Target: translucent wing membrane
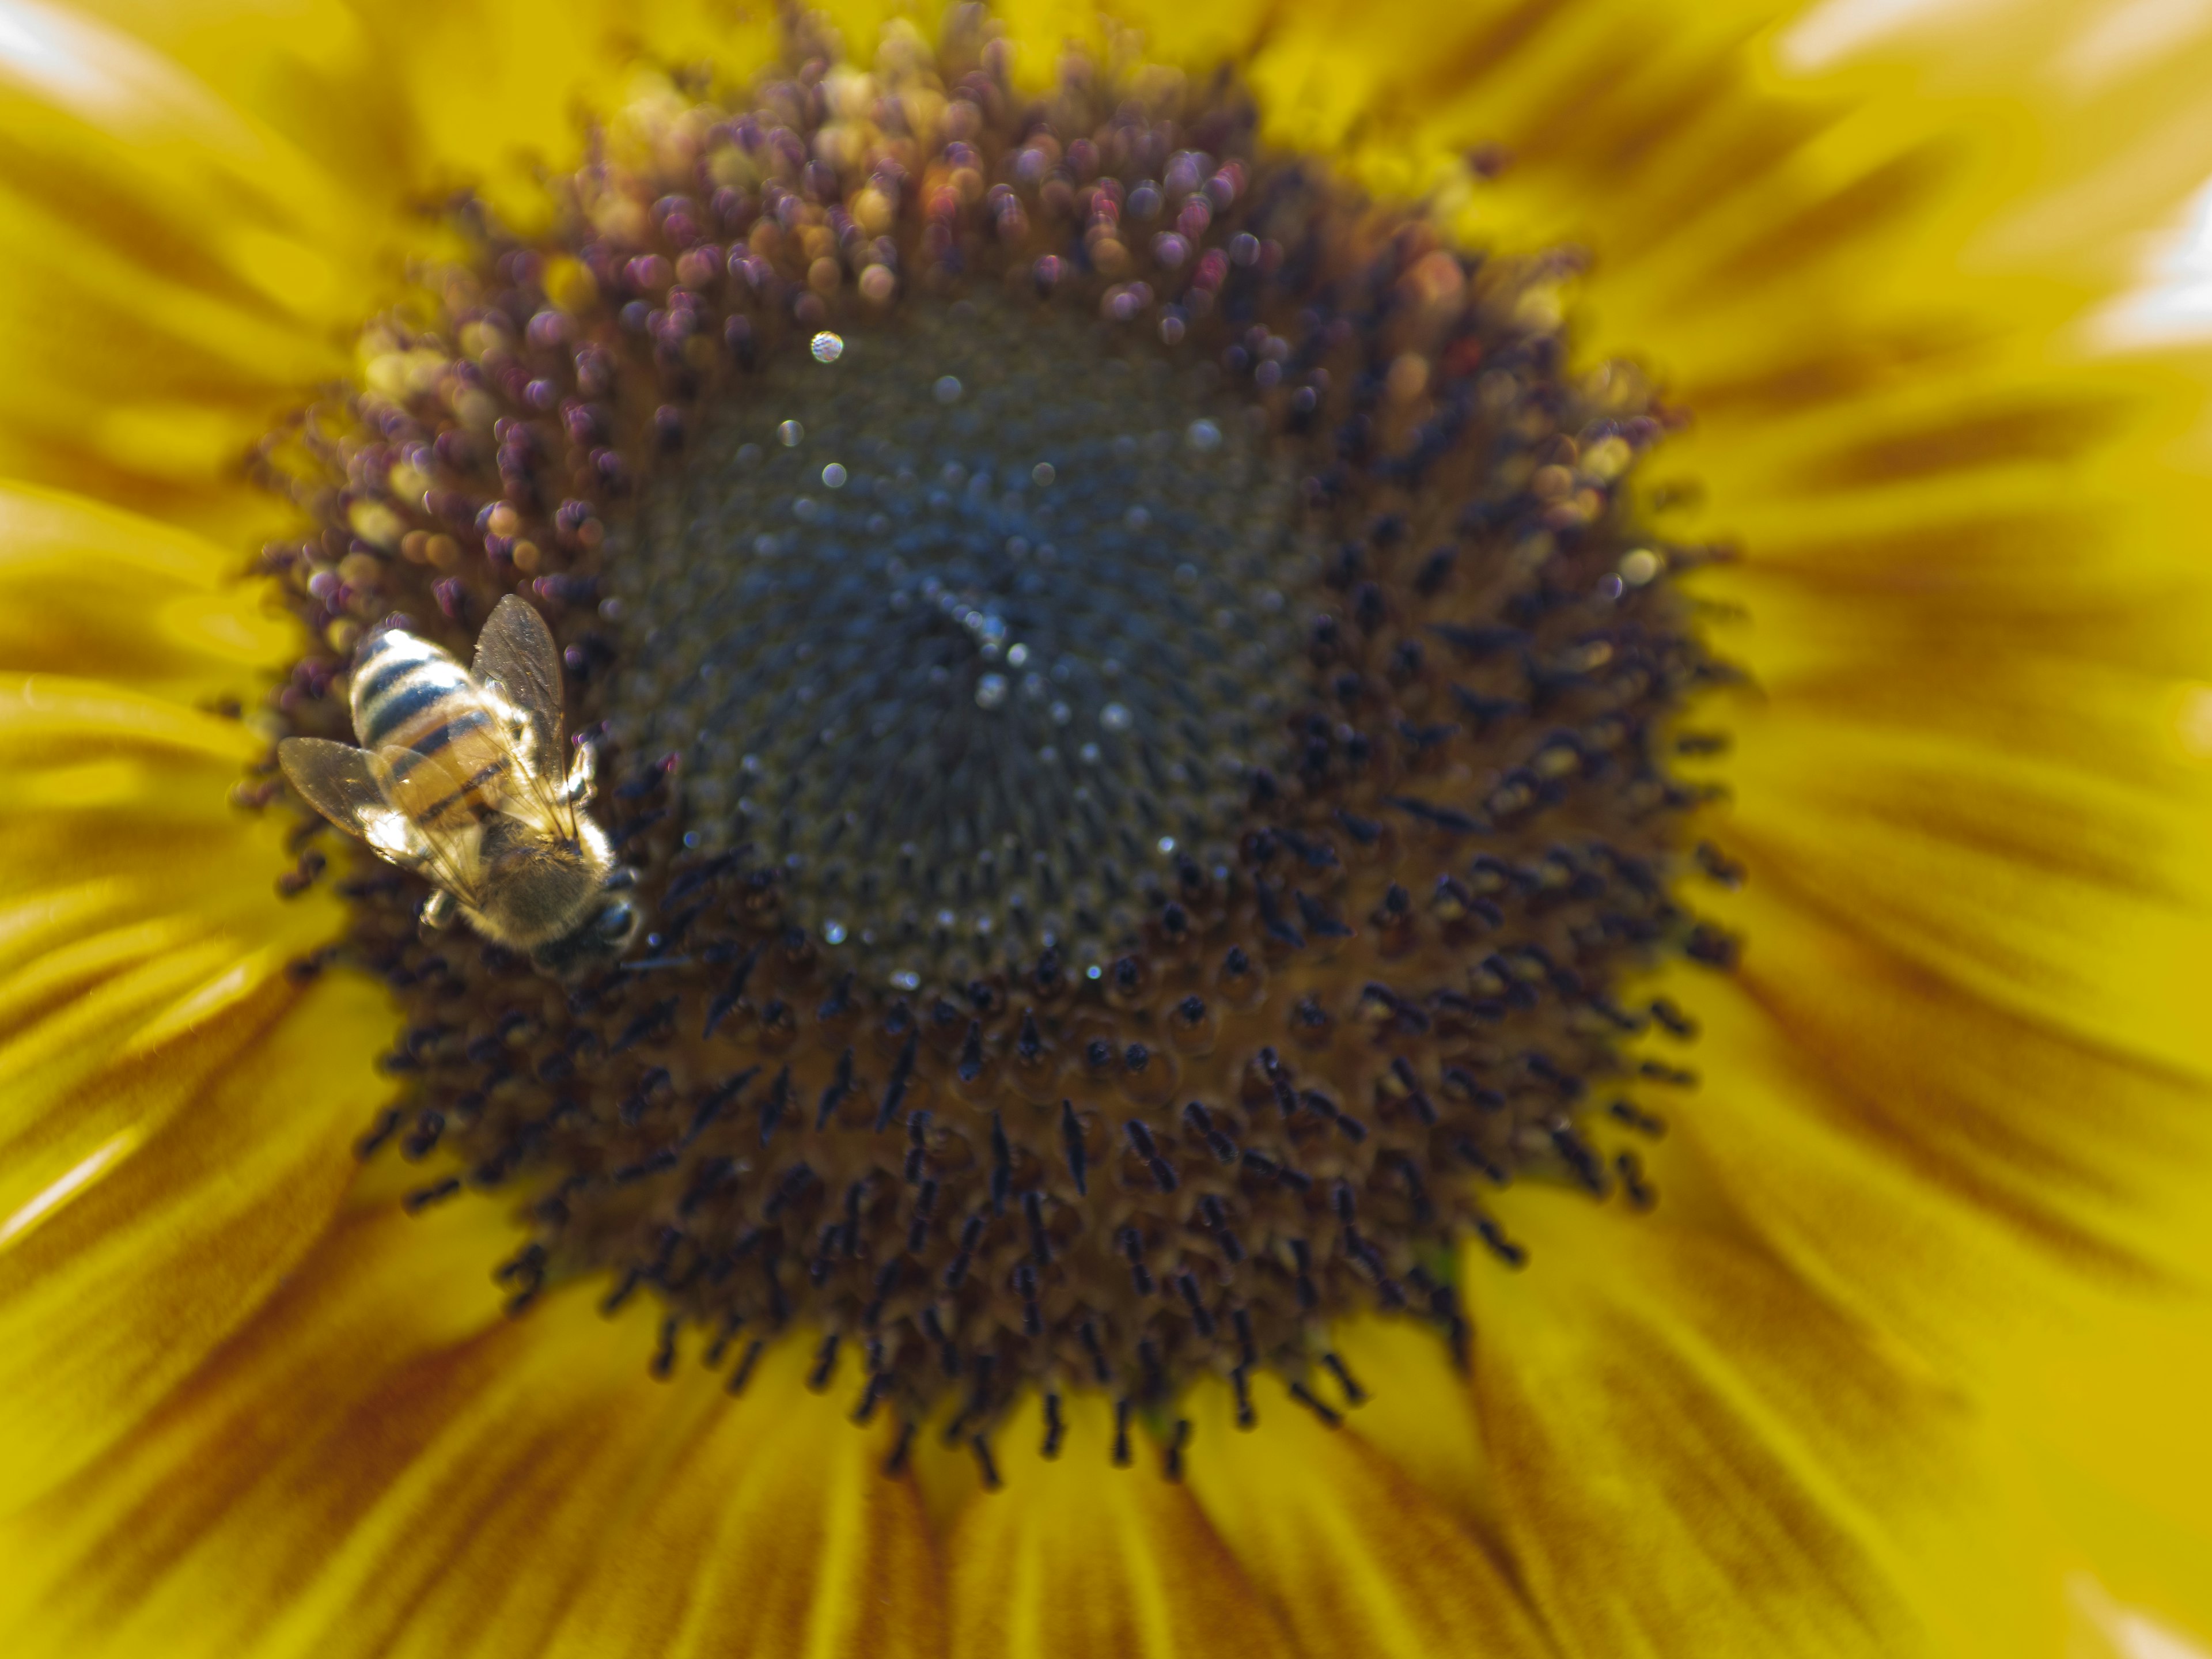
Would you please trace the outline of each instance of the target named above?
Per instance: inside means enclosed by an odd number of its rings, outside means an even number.
[[[392,760],[414,752],[392,747],[378,755],[321,738],[291,738],[279,744],[279,761],[288,779],[306,799],[335,825],[366,842],[380,856],[402,867],[424,874],[467,903],[477,902],[475,886],[460,873],[472,863],[458,847],[440,847],[396,802]]]
[[[407,831],[425,860],[428,874],[472,907],[482,904],[481,885],[471,874],[481,868],[476,845],[482,836],[482,820],[470,802],[480,791],[497,789],[500,780],[493,775],[471,775],[450,750],[428,755],[415,750],[391,744],[365,756],[367,765],[391,807],[403,817]]]
[[[368,757],[360,750],[319,738],[287,738],[279,745],[279,761],[289,782],[331,822],[368,842],[382,854],[397,859],[406,846],[408,831],[404,817],[387,803],[368,766]],[[397,825],[385,822],[398,817]]]
[[[505,810],[541,814],[565,836],[575,834],[574,811],[564,787],[563,702],[561,657],[543,617],[526,601],[511,594],[501,600],[480,635],[471,672],[481,686],[520,717],[521,728],[512,744],[525,781]]]

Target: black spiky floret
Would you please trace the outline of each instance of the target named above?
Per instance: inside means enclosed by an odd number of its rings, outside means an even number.
[[[647,1291],[662,1304],[657,1374],[692,1347],[741,1387],[763,1343],[801,1325],[817,1346],[814,1380],[856,1401],[976,1448],[1024,1389],[1103,1389],[1146,1418],[1198,1373],[1229,1376],[1247,1421],[1260,1371],[1325,1417],[1367,1393],[1330,1346],[1332,1321],[1380,1306],[1465,1339],[1454,1267],[1463,1239],[1523,1259],[1484,1195],[1522,1176],[1651,1199],[1629,1139],[1660,1132],[1648,1096],[1681,1075],[1623,1058],[1637,1033],[1688,1029],[1671,1003],[1633,1006],[1623,988],[1665,955],[1724,963],[1734,944],[1678,903],[1701,794],[1668,769],[1686,701],[1718,678],[1669,574],[1698,556],[1642,532],[1626,483],[1668,420],[1632,368],[1570,364],[1555,301],[1571,258],[1483,259],[1257,137],[1241,92],[1075,64],[1049,96],[1017,92],[994,43],[956,31],[935,57],[894,37],[872,78],[809,49],[740,100],[699,89],[617,125],[555,194],[555,230],[524,239],[465,208],[471,257],[425,274],[419,303],[372,326],[363,386],[272,440],[268,463],[320,526],[264,557],[319,642],[271,700],[283,729],[343,737],[349,653],[367,629],[404,624],[465,655],[494,602],[524,593],[563,644],[570,725],[603,750],[602,824],[640,875],[652,931],[612,971],[564,985],[469,933],[419,931],[420,884],[356,858],[347,954],[393,986],[407,1013],[388,1060],[405,1101],[362,1145],[424,1165],[414,1206],[474,1188],[507,1195],[524,1234],[498,1273],[519,1311],[555,1284],[596,1278],[611,1308]]]

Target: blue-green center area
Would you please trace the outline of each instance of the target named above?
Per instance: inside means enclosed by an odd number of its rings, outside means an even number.
[[[1150,892],[1185,860],[1225,867],[1255,769],[1279,763],[1285,716],[1304,679],[1303,632],[1320,561],[1298,532],[1294,474],[1249,404],[1220,391],[1212,366],[1184,362],[1097,319],[1009,301],[909,306],[878,328],[816,340],[740,382],[691,442],[648,483],[608,565],[627,648],[611,702],[615,732],[635,755],[677,751],[687,830],[705,854],[744,843],[778,867],[793,920],[897,985],[988,969],[1056,945],[1078,963],[1096,961],[1133,939]]]

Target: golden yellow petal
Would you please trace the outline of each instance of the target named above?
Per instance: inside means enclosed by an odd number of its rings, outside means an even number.
[[[1150,1659],[1233,1650],[1272,1658],[1294,1652],[1285,1633],[1183,1485],[1161,1478],[1151,1447],[1129,1468],[1110,1465],[1114,1413],[1103,1397],[1085,1394],[1066,1400],[1066,1437],[1057,1457],[1048,1462],[1036,1455],[1044,1433],[1042,1407],[1028,1402],[994,1437],[1005,1488],[969,1500],[948,1544],[952,1650],[964,1659]]]
[[[258,434],[307,388],[341,369],[340,334],[389,280],[390,203],[362,200],[280,131],[222,97],[185,67],[118,25],[53,0],[28,0],[13,11],[0,72],[0,243],[7,251],[11,278],[0,295],[0,342],[13,370],[0,393],[0,475],[31,476],[239,535],[270,512],[242,482],[240,463]]]
[[[360,212],[401,204],[422,183],[414,168],[419,146],[409,127],[403,102],[392,94],[391,52],[399,36],[380,37],[378,20],[345,0],[199,0],[189,6],[166,4],[162,0],[67,0],[70,12],[103,26],[126,42],[156,55],[226,111],[271,135],[307,161],[343,190],[344,204]],[[298,211],[319,211],[339,203],[300,203]],[[356,224],[351,234],[367,235],[374,227]]]
[[[1186,1458],[1186,1480],[1206,1515],[1303,1652],[1426,1659],[1438,1654],[1539,1655],[1547,1650],[1516,1589],[1467,1526],[1348,1426],[1331,1430],[1272,1384],[1255,1390],[1261,1423],[1249,1432],[1235,1427],[1233,1400],[1226,1385],[1203,1386],[1183,1404],[1194,1431]]]
[[[88,1107],[105,1121],[95,1151],[0,1218],[0,1322],[10,1334],[0,1349],[0,1411],[15,1427],[0,1454],[0,1507],[47,1490],[125,1433],[253,1313],[293,1269],[336,1211],[355,1168],[350,1145],[382,1087],[365,1065],[335,1080],[326,1072],[334,1039],[376,1018],[371,993],[333,983],[299,998],[278,980],[189,1027],[151,1054],[111,1066],[87,1092]]]
[[[1325,154],[1386,196],[1431,198],[1447,213],[1469,209],[1468,229],[1519,246],[1589,239],[1627,211],[1648,211],[1652,159],[1679,164],[1681,151],[1669,149],[1705,117],[1741,118],[1745,76],[1736,54],[1746,40],[1789,7],[1762,0],[1723,0],[1699,5],[1638,5],[1628,0],[1559,0],[1541,6],[1493,0],[1442,10],[1417,0],[1366,4],[1329,2],[1283,9],[1243,3],[1207,9],[1202,15],[1155,3],[1114,9],[1140,27],[1147,52],[1203,70],[1232,57],[1261,97],[1266,131],[1278,142]],[[1513,161],[1503,179],[1471,192],[1462,158],[1480,145]],[[1042,31],[1079,7],[1020,7],[1017,16],[1038,15]]]
[[[1451,1514],[1473,1527],[1486,1545],[1499,1538],[1493,1477],[1475,1415],[1468,1408],[1465,1378],[1455,1367],[1444,1333],[1429,1323],[1399,1316],[1375,1315],[1346,1322],[1331,1332],[1330,1343],[1366,1397],[1346,1413],[1358,1436]],[[1351,1406],[1330,1392],[1331,1402]]]
[[[2131,1578],[2126,1592],[2212,1629],[2212,1603],[2195,1571],[2143,1575],[2154,1562],[2176,1568],[2212,1549],[2212,1447],[2184,1431],[2212,1376],[2212,1322],[2202,1286],[2211,1224],[2202,1205],[2205,1086],[2196,1076],[2007,1010],[1867,938],[1797,893],[1802,914],[1777,915],[1728,994],[1703,999],[1713,1082],[1674,1120],[1777,1248],[1826,1294],[1960,1376],[2057,1485],[2062,1516],[2104,1578]],[[1779,911],[1770,879],[1759,910]]]
[[[254,695],[257,674],[288,654],[289,634],[261,614],[258,594],[228,578],[228,559],[208,544],[159,525],[54,493],[0,486],[0,861],[12,884],[0,917],[0,1224],[123,1138],[137,1146],[204,1094],[224,1064],[271,1022],[289,995],[276,981],[284,967],[336,931],[335,901],[326,892],[288,904],[272,890],[293,822],[252,818],[228,801],[264,742],[241,723],[188,705],[224,695]],[[349,1016],[331,1026],[327,1052],[365,1066],[378,1042]]]
[[[0,811],[0,855],[17,885],[0,915],[0,1214],[16,1207],[117,1133],[150,1133],[190,1085],[165,1070],[164,1051],[176,1040],[216,1041],[251,1004],[265,1020],[285,967],[334,930],[328,898],[284,904],[271,890],[272,872],[283,867],[281,825],[246,823],[224,799],[252,744],[234,724],[112,688],[33,676],[0,688],[0,765],[11,781]],[[378,1045],[341,1021],[330,1031],[331,1054],[365,1066]]]
[[[2212,1364],[2212,1322],[2198,1313],[2185,1322],[2169,1317],[2105,1320],[2071,1346],[2062,1364],[2042,1367],[2018,1401],[2006,1401],[2006,1416],[2021,1457],[2067,1541],[2079,1553],[2084,1578],[2093,1578],[2109,1595],[2203,1643],[2212,1628],[2212,1589],[2202,1565],[2212,1554],[2212,1522],[2204,1490],[2212,1478],[2212,1451],[2193,1428],[2203,1409],[2203,1378]]]
[[[787,1654],[825,1659],[927,1659],[944,1651],[946,1619],[940,1564],[912,1479],[884,1473],[894,1432],[887,1419],[864,1431],[848,1422],[852,1365],[818,1395],[805,1386],[813,1362],[806,1340],[795,1336],[763,1355],[741,1401],[730,1402],[717,1376],[697,1372],[667,1385],[637,1385],[691,1395],[707,1425],[694,1452],[665,1464],[613,1523],[623,1542],[605,1549],[606,1515],[581,1518],[600,1555],[549,1651],[587,1659],[601,1655],[668,1655],[672,1659],[778,1659]]]
[[[2212,1255],[2200,1200],[2212,1089],[2188,1062],[2191,1027],[2173,969],[2193,948],[2191,919],[2138,887],[2119,848],[2111,853],[2118,874],[2095,869],[2099,848],[2049,829],[2049,816],[1999,790],[1948,792],[1933,775],[1881,803],[1902,822],[1886,825],[1864,811],[1839,846],[1815,846],[1802,820],[1776,814],[1771,834],[1739,834],[1743,847],[1771,851],[1765,874],[1729,911],[1759,938],[1738,979],[1699,1000],[1710,1009],[1705,1061],[1732,1083],[1682,1115],[1762,1216],[1775,1206],[1753,1186],[1765,1139],[1838,1134],[1898,1164],[1900,1176],[1973,1212],[1955,1255],[1969,1275],[1996,1267],[1979,1257],[1989,1231],[2040,1251],[2051,1274],[2091,1274],[2115,1290],[2160,1279],[2204,1285]],[[1921,1322],[1955,1355],[1977,1331],[1971,1306],[1940,1314],[1929,1306]],[[1827,1235],[1827,1252],[1858,1252],[1875,1241]],[[2132,992],[2134,1006],[2101,1022],[2094,1011]],[[2130,932],[2143,954],[2107,959]],[[1963,825],[1983,841],[1979,854],[1953,838]],[[1913,906],[1900,893],[1923,882],[1931,896]],[[1786,1183],[1800,1157],[1766,1169]],[[1773,1224],[1794,1237],[1806,1228],[1776,1213]],[[1972,763],[1960,757],[1949,776],[1970,777]],[[2108,982],[2083,982],[2099,967]]]
[[[1471,1251],[1465,1288],[1478,1334],[1474,1388],[1514,1564],[1554,1638],[1569,1655],[1702,1654],[2057,1654],[2065,1632],[2060,1576],[2002,1462],[1991,1463],[1969,1406],[1875,1328],[1838,1313],[1741,1237],[1669,1221],[1665,1209],[1640,1218],[1565,1192],[1517,1191],[1506,1213],[1531,1259],[1519,1274]]]
[[[3,1486],[11,1500],[47,1487],[125,1431],[246,1318],[312,1243],[352,1173],[349,1146],[384,1090],[370,1066],[389,1018],[381,996],[358,986],[325,986],[304,995],[283,971],[334,927],[329,897],[285,904],[272,890],[287,826],[250,820],[228,797],[264,744],[243,726],[187,702],[254,690],[256,675],[289,648],[252,593],[227,579],[229,558],[179,532],[52,493],[9,486],[0,496],[0,842],[12,889],[0,913],[0,1300],[10,1334],[0,1376],[10,1419],[40,1426],[9,1438]]]
[[[935,1655],[944,1645],[938,1569],[911,1484],[881,1474],[886,1439],[851,1429],[836,1402],[805,1392],[806,1355],[793,1343],[763,1358],[742,1400],[696,1367],[660,1383],[646,1374],[651,1320],[610,1331],[585,1291],[552,1297],[520,1322],[503,1321],[487,1273],[505,1229],[486,1206],[459,1205],[406,1218],[387,1202],[355,1210],[294,1272],[277,1295],[147,1420],[70,1483],[4,1525],[11,1571],[0,1577],[0,1622],[15,1655]]]
[[[313,1245],[272,1297],[198,1366],[162,1405],[66,1486],[6,1522],[8,1573],[0,1576],[0,1621],[15,1650],[32,1654],[108,1651],[240,1653],[333,1548],[348,1514],[403,1468],[424,1433],[409,1414],[458,1375],[482,1373],[481,1333],[498,1324],[498,1296],[487,1274],[454,1272],[454,1262],[495,1259],[505,1226],[486,1206],[452,1206],[412,1218],[389,1202],[355,1211]]]
[[[410,164],[420,191],[465,185],[482,190],[494,206],[518,222],[530,222],[544,211],[536,177],[543,165],[569,165],[580,149],[580,114],[612,110],[640,89],[633,81],[638,64],[713,65],[741,83],[775,56],[778,15],[771,9],[738,11],[710,3],[605,4],[569,0],[551,9],[525,0],[483,0],[464,6],[409,0],[362,12],[387,82],[380,93],[396,104],[414,153]]]
[[[46,489],[0,483],[0,664],[11,672],[94,678],[185,704],[253,694],[258,674],[280,668],[298,647],[295,627],[270,611],[260,588],[243,579],[244,556],[165,524]]]

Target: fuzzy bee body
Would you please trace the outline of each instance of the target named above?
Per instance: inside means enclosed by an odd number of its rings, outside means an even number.
[[[441,648],[400,629],[379,634],[364,646],[355,669],[351,702],[354,730],[363,749],[375,753],[393,746],[408,752],[392,763],[393,805],[429,833],[497,810],[511,781],[514,763],[499,728],[499,719],[472,678]]]
[[[474,666],[467,671],[438,646],[394,628],[364,645],[352,676],[351,711],[359,749],[314,738],[286,738],[278,757],[293,786],[332,823],[362,838],[383,859],[428,877],[437,889],[422,912],[427,923],[441,926],[455,908],[485,937],[529,952],[543,971],[566,975],[619,954],[635,933],[639,920],[604,833],[580,809],[592,794],[592,750],[583,746],[563,769],[560,657],[544,623],[525,601],[511,596],[500,603],[480,635]]]

